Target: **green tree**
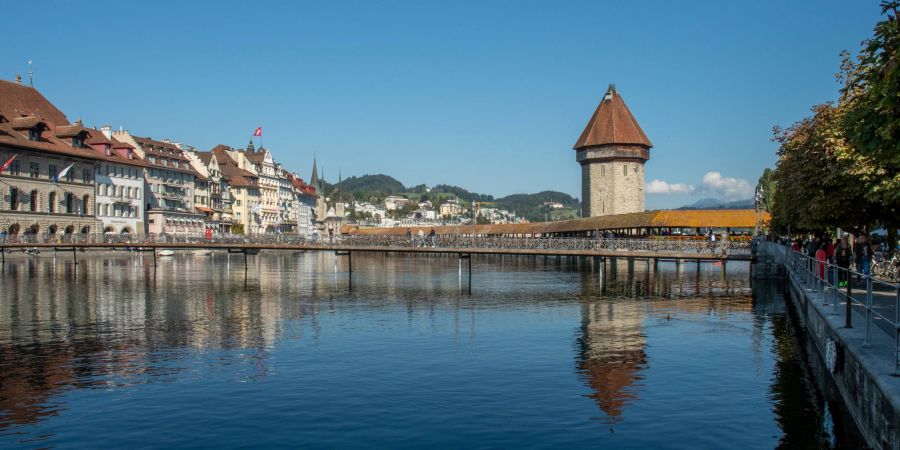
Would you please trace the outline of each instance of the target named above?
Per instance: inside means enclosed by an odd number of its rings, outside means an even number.
[[[898,208],[900,201],[900,22],[898,16],[899,0],[882,1],[882,14],[886,17],[875,25],[873,37],[863,42],[863,49],[854,61],[845,51],[840,78],[843,78],[842,100],[847,106],[844,122],[847,137],[855,149],[853,173],[867,188],[866,197],[890,210],[890,225],[896,226],[900,220]]]
[[[777,183],[775,177],[775,171],[767,167],[763,172],[758,181],[757,186],[762,188],[763,193],[762,202],[762,207],[767,211],[771,213],[774,209],[774,197],[777,187]]]
[[[773,228],[783,230],[790,226],[795,230],[823,230],[835,226],[850,230],[856,234],[864,231],[879,221],[882,213],[880,205],[867,199],[867,189],[852,172],[856,162],[855,151],[844,136],[844,109],[830,104],[822,104],[812,108],[813,115],[798,122],[786,129],[774,128],[774,140],[780,144],[774,179],[777,186],[773,200]]]

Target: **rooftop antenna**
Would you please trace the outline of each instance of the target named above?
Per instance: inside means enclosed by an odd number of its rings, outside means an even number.
[[[33,77],[32,60],[30,60],[28,61],[29,69],[29,82],[31,87],[33,88]]]

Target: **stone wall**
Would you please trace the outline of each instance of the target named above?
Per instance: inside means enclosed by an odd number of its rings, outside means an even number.
[[[582,165],[582,186],[583,216],[588,217],[639,212],[644,212],[644,164],[636,161],[607,161],[603,162],[588,162]]]
[[[841,304],[837,310],[821,292],[812,291],[801,283],[793,273],[788,272],[788,280],[791,298],[798,310],[809,337],[815,345],[818,355],[835,384],[846,406],[869,445],[884,449],[900,449],[900,436],[897,431],[900,426],[900,381],[891,375],[894,363],[893,340],[877,329],[871,330],[871,345],[864,348],[864,324],[860,317],[854,317],[854,329],[842,327]]]

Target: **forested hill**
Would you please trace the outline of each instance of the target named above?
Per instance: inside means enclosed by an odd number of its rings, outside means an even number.
[[[383,195],[390,195],[403,193],[407,190],[404,185],[393,177],[381,174],[374,175],[364,175],[359,177],[353,176],[343,180],[335,185],[329,185],[329,189],[338,188],[346,193],[363,192],[379,193]]]
[[[500,198],[496,200],[497,205],[502,208],[507,210],[514,211],[520,216],[532,221],[541,221],[553,219],[576,218],[580,209],[580,204],[578,200],[565,193],[554,191],[542,191],[542,192],[531,194],[515,194]],[[553,210],[544,204],[547,202],[557,202],[562,204],[565,208]]]
[[[329,196],[336,190],[341,191],[345,200],[354,199],[360,201],[380,202],[389,195],[404,196],[415,201],[429,200],[436,205],[451,197],[457,197],[467,209],[472,202],[483,202],[485,207],[495,207],[515,212],[520,216],[532,221],[557,220],[577,217],[580,209],[579,201],[567,194],[555,191],[547,191],[531,194],[516,194],[496,199],[493,195],[472,192],[458,186],[441,184],[429,188],[424,184],[408,187],[391,176],[380,174],[349,177],[334,185],[327,185]],[[551,209],[545,202],[557,202],[563,204],[563,208]]]

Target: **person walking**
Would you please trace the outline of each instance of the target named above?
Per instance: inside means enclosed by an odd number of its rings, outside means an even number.
[[[825,280],[825,262],[827,257],[826,248],[823,242],[815,252],[816,266],[816,273],[820,280]]]
[[[409,244],[410,245],[412,246],[414,244],[413,237],[412,233],[410,228],[407,228],[406,233],[406,237]]]
[[[420,228],[417,233],[418,240],[418,244],[417,246],[425,247],[426,245],[423,230]]]
[[[848,275],[852,253],[846,238],[838,240],[838,246],[835,252],[835,262],[839,268],[838,273],[838,287],[846,287],[849,278]]]
[[[428,236],[431,243],[432,248],[436,247],[436,232],[434,228],[432,227]]]
[[[859,239],[855,242],[853,250],[854,250],[855,260],[857,272],[857,282],[861,282],[862,277],[863,275],[868,276],[870,268],[870,257],[871,259],[870,249],[865,235],[860,235]]]

